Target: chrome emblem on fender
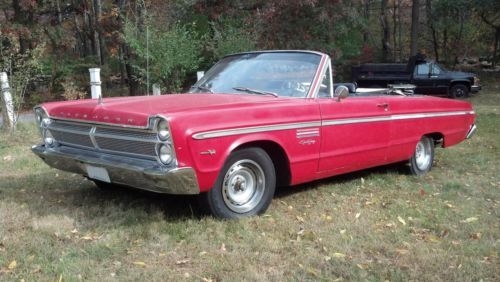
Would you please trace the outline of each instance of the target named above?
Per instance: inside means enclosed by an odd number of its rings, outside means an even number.
[[[216,150],[212,149],[208,149],[210,150],[200,152],[201,155],[214,155],[216,154]]]

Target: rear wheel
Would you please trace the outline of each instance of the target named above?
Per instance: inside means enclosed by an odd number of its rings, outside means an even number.
[[[230,155],[223,168],[214,186],[210,191],[200,195],[203,203],[210,213],[219,218],[230,219],[246,217],[260,214],[266,211],[269,206],[274,194],[276,182],[275,169],[269,155],[263,150],[259,148],[248,148],[236,151]]]
[[[434,156],[434,144],[433,139],[426,136],[423,136],[419,141],[416,146],[415,151],[413,155],[410,160],[410,172],[414,175],[420,176],[425,174],[431,170],[433,162]]]
[[[450,96],[453,98],[465,98],[469,97],[469,90],[467,86],[463,84],[456,84],[452,86],[450,90]]]

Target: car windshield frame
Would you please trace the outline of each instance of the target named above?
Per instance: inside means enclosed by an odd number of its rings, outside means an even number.
[[[223,58],[218,62],[197,82],[191,88],[189,93],[208,93],[257,95],[266,94],[274,94],[267,96],[272,97],[278,95],[278,97],[295,98],[309,98],[316,87],[314,86],[318,73],[322,71],[322,63],[324,54],[312,51],[259,51],[257,52],[249,52],[230,55]]]

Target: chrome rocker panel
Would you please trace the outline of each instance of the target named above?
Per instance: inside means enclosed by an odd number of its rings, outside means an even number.
[[[44,145],[34,145],[31,150],[50,166],[62,170],[79,174],[88,177],[85,165],[90,165],[107,169],[111,183],[124,185],[139,189],[160,193],[171,194],[200,194],[196,175],[193,169],[189,167],[181,168],[167,168],[159,166],[157,162],[153,161],[101,153],[65,146],[61,146],[52,148],[48,148]]]

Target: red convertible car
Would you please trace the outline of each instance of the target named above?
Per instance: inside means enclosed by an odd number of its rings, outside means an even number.
[[[475,114],[469,102],[409,94],[396,90],[365,92],[357,91],[353,85],[336,85],[332,83],[332,64],[329,55],[310,51],[264,51],[237,54],[225,57],[215,65],[185,94],[154,96],[107,98],[101,100],[83,100],[47,103],[34,107],[44,144],[33,146],[32,150],[50,166],[63,170],[80,174],[92,180],[99,186],[118,184],[162,193],[177,194],[198,194],[212,215],[222,218],[236,218],[265,213],[273,197],[276,187],[297,184],[376,166],[408,160],[410,172],[421,176],[432,168],[435,146],[449,147],[469,138],[477,128],[474,124]]]

